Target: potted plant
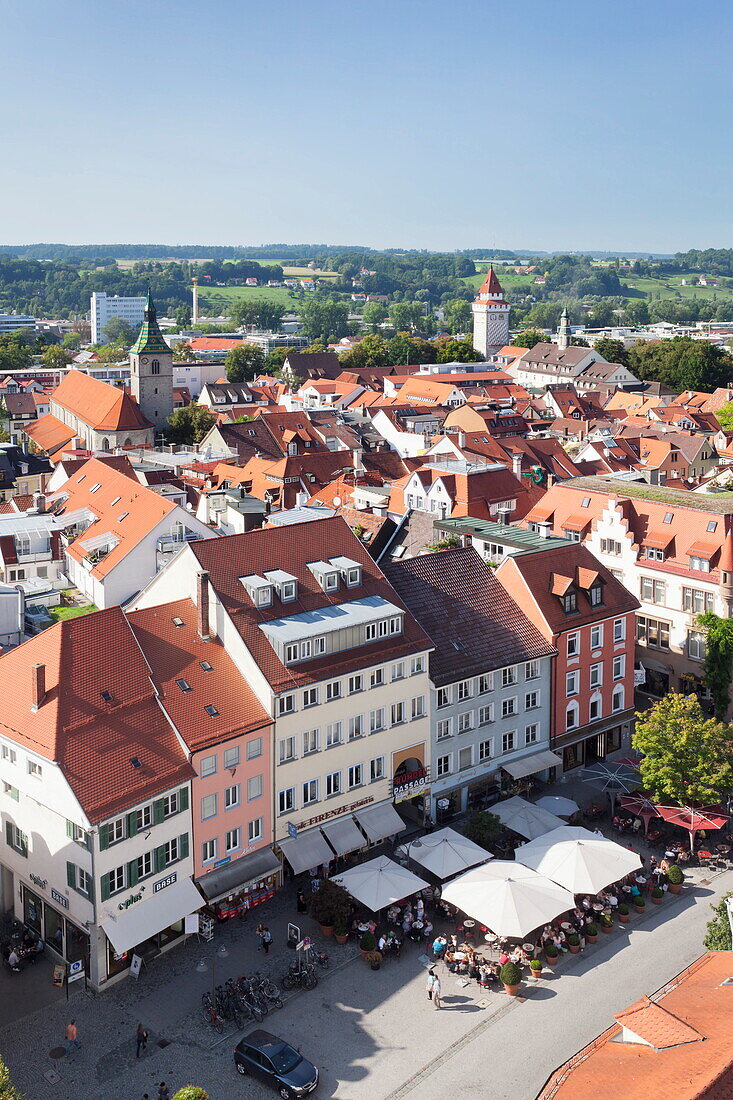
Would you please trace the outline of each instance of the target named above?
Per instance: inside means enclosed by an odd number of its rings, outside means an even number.
[[[558,950],[554,943],[545,943],[544,950],[545,958],[549,966],[555,966],[558,961]]]
[[[604,933],[610,933],[612,929],[613,924],[613,920],[611,914],[602,914],[600,918],[600,924],[601,928]]]
[[[369,965],[371,969],[375,971],[380,969],[382,957],[381,953],[375,950],[371,950],[362,953],[365,960]]]
[[[684,879],[684,875],[681,869],[678,865],[674,864],[668,868],[667,873],[668,888],[670,893],[676,894],[680,893]]]
[[[641,895],[639,895],[634,898],[634,907],[637,913],[645,913],[645,898]]]
[[[500,976],[505,988],[506,993],[511,996],[516,996],[520,987],[522,978],[522,972],[517,964],[510,961],[504,964],[501,970]]]
[[[538,979],[541,973],[542,969],[542,963],[540,959],[532,959],[530,962],[530,968],[532,975],[534,979]]]
[[[333,929],[334,938],[338,944],[346,944],[348,937],[348,925],[346,920],[341,916],[335,919]]]
[[[351,912],[351,899],[344,889],[327,879],[322,881],[318,889],[312,896],[310,903],[310,913],[319,925],[321,933],[325,936],[333,935],[334,924],[340,917],[346,922]]]
[[[368,931],[363,933],[359,942],[359,946],[362,956],[366,961],[367,954],[376,951],[377,943],[375,936],[370,932]]]
[[[663,899],[664,893],[662,889],[658,886],[656,886],[652,889],[651,893],[652,903],[659,905]]]
[[[630,910],[628,904],[624,903],[620,903],[618,907],[618,915],[620,922],[625,923],[629,921]]]
[[[580,950],[580,938],[576,933],[572,933],[567,936],[567,945],[570,953],[578,953]]]
[[[594,923],[586,925],[585,932],[585,936],[588,943],[596,943],[598,936],[598,926]]]

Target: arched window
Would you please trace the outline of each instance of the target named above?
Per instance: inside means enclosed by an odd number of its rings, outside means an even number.
[[[589,721],[594,721],[598,719],[602,716],[602,697],[600,692],[594,692],[590,699],[589,708]]]
[[[612,705],[613,713],[621,712],[624,708],[624,699],[625,699],[623,686],[619,685],[614,690],[612,698]]]
[[[158,375],[160,372],[160,363],[158,359],[153,359],[151,365],[151,373],[154,375]]]
[[[107,437],[103,437],[102,442],[102,450],[106,451],[110,449],[109,439]]]
[[[127,437],[124,442],[123,446],[128,447],[133,446],[132,441],[130,437]]]
[[[570,703],[566,709],[566,729],[571,730],[577,728],[579,717],[579,709],[577,703]]]

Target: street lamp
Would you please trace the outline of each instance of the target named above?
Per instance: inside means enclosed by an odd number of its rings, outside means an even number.
[[[212,1001],[215,1001],[216,975],[216,958],[223,960],[229,957],[229,951],[223,943],[217,950],[211,963],[212,979]],[[195,969],[197,973],[204,974],[209,972],[209,964],[203,957],[198,963]]]

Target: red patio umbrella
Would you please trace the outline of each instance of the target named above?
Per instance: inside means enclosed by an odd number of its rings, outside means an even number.
[[[645,835],[647,834],[650,821],[652,817],[660,816],[659,811],[656,805],[644,792],[638,791],[631,794],[625,795],[619,797],[619,802],[622,807],[628,810],[643,821]]]
[[[721,807],[702,807],[666,805],[655,804],[659,815],[668,822],[679,826],[687,830],[690,837],[690,851],[694,853],[695,834],[702,830],[718,830],[724,827],[730,816],[724,812]]]

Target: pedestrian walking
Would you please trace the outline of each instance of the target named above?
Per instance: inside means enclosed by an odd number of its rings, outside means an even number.
[[[442,988],[440,978],[437,974],[434,977],[432,989],[432,999],[436,1009],[441,1009],[441,1000]]]
[[[171,1095],[169,1090],[165,1082],[161,1082],[159,1086],[156,1100],[171,1100]]]
[[[427,974],[426,985],[427,996],[429,1001],[433,999],[433,992],[436,975],[434,969],[431,967]]]
[[[265,955],[269,955],[269,949],[272,942],[272,935],[267,926],[260,924],[257,929],[257,933],[260,939],[260,948],[264,951]]]
[[[137,1027],[136,1040],[136,1057],[139,1059],[141,1051],[146,1052],[148,1039],[148,1033],[143,1026],[141,1022],[139,1022]]]
[[[303,914],[307,912],[307,905],[305,896],[303,890],[300,888],[298,888],[297,893],[297,911],[299,914]]]
[[[78,1030],[76,1024],[75,1019],[71,1019],[66,1028],[65,1034],[66,1046],[66,1056],[70,1058],[75,1049],[80,1049],[81,1045],[78,1039]]]

